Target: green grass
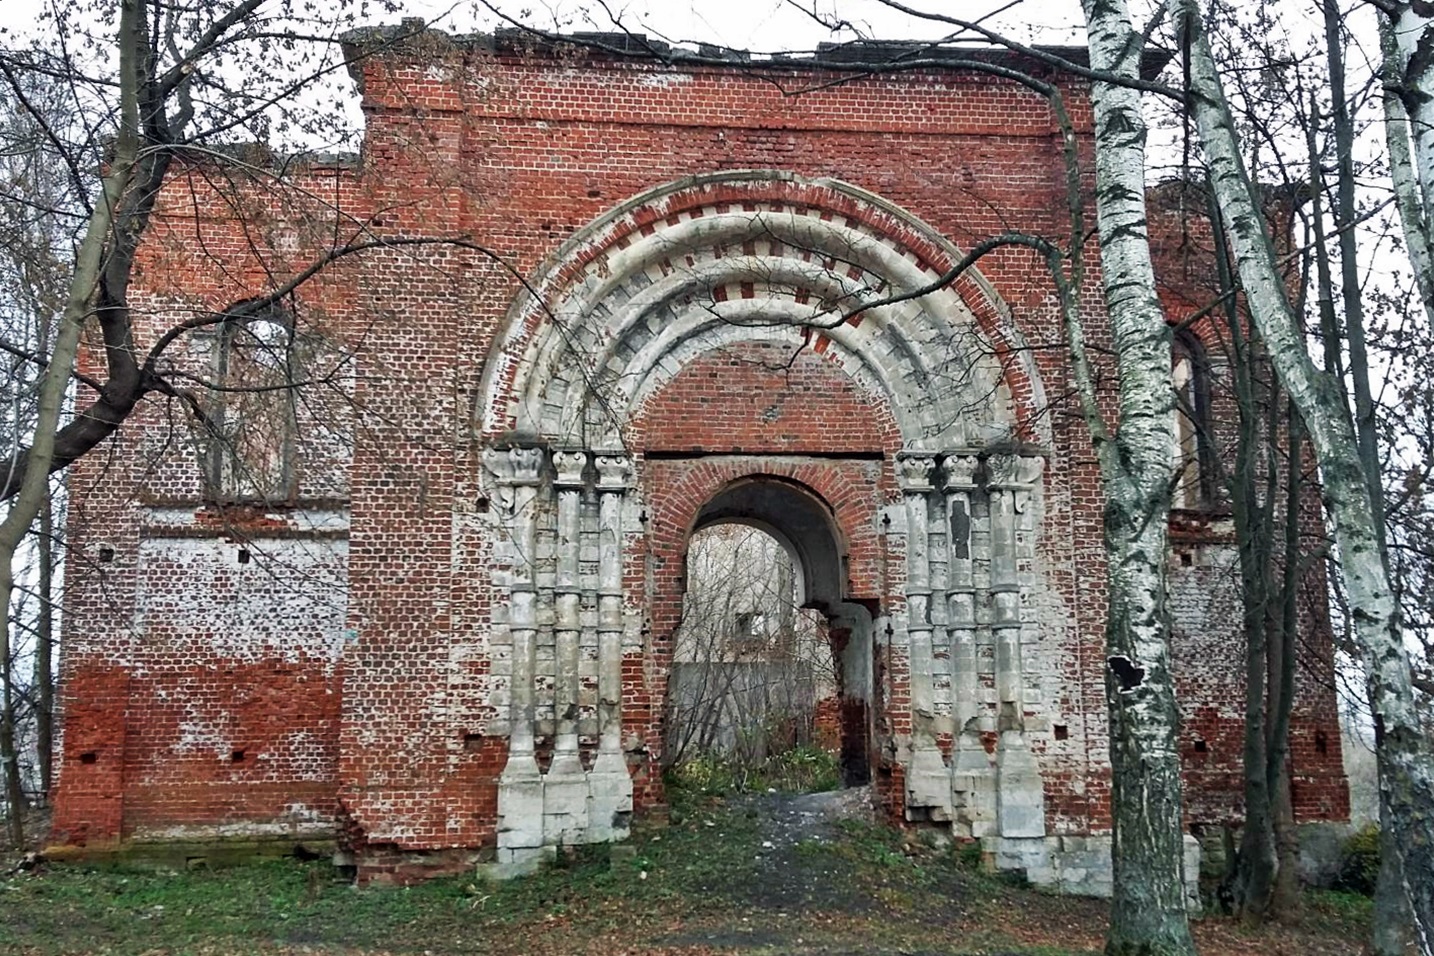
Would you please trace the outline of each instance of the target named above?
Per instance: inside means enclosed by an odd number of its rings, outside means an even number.
[[[839,763],[835,755],[815,745],[799,745],[752,764],[745,763],[729,755],[714,753],[700,754],[668,771],[666,780],[670,789],[687,795],[727,795],[746,792],[765,792],[772,790],[786,794],[825,792],[839,788],[841,784]]]
[[[1094,956],[1099,944],[1071,940],[1069,927],[1099,927],[1100,904],[1030,892],[984,872],[970,847],[943,845],[883,826],[852,822],[808,834],[791,846],[763,846],[770,834],[756,798],[723,798],[687,793],[683,823],[636,831],[625,852],[611,857],[606,847],[589,847],[528,878],[493,884],[473,875],[435,880],[410,888],[351,888],[327,864],[280,860],[223,868],[163,872],[66,866],[0,880],[0,953],[33,956],[85,953],[143,956],[262,954],[475,954],[539,956],[687,951],[704,954],[919,953],[934,956],[987,953],[1027,956]],[[1331,938],[1354,939],[1368,923],[1367,900],[1327,892],[1312,897],[1311,921]]]
[[[389,936],[402,941],[415,923],[434,917],[441,921],[459,915],[467,903],[461,884],[442,879],[408,890],[387,889],[359,892],[333,879],[333,868],[325,864],[280,860],[220,869],[170,873],[123,870],[54,869],[40,878],[9,881],[0,897],[10,915],[0,927],[0,950],[39,945],[41,952],[142,953],[160,939],[175,952],[188,952],[207,942],[256,938],[293,943],[322,940],[344,943]]]
[[[838,839],[810,840],[790,850],[795,866],[816,873],[812,898],[794,893],[789,865],[776,863],[763,843],[757,810],[710,797],[690,799],[687,824],[635,833],[631,858],[610,859],[606,847],[590,847],[531,877],[496,884],[473,877],[438,879],[410,888],[354,888],[337,879],[328,864],[279,860],[225,868],[169,872],[61,867],[0,882],[0,952],[135,954],[237,952],[301,945],[408,952],[527,952],[513,941],[540,935],[549,924],[563,923],[564,939],[615,933],[657,939],[679,927],[741,921],[751,913],[801,915],[806,909],[865,919],[896,911],[912,913],[932,902],[940,873],[954,879],[960,870],[953,853],[919,862],[904,853],[900,833],[873,825],[847,825]]]
[[[435,879],[410,888],[378,887],[356,889],[337,879],[330,864],[277,860],[225,868],[164,872],[134,869],[55,867],[37,877],[21,876],[0,883],[0,953],[33,948],[40,953],[149,953],[157,940],[180,954],[219,942],[264,940],[276,944],[320,943],[354,947],[379,946],[396,951],[421,951],[437,944],[442,952],[482,952],[514,924],[558,918],[580,910],[588,929],[614,928],[631,922],[630,909],[655,907],[678,916],[697,915],[731,903],[730,888],[744,886],[757,865],[750,848],[758,843],[754,818],[718,805],[691,825],[639,833],[632,841],[635,857],[609,861],[607,846],[587,848],[528,878],[492,883],[474,876]]]
[[[1335,890],[1312,890],[1307,893],[1306,900],[1316,911],[1338,919],[1366,922],[1372,919],[1374,903],[1372,897],[1359,893]]]

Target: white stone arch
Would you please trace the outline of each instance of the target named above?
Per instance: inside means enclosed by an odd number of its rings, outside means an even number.
[[[641,681],[623,662],[643,654],[646,593],[624,575],[631,549],[652,532],[640,477],[646,459],[623,441],[647,401],[698,357],[738,342],[780,342],[811,349],[841,367],[856,386],[883,400],[899,428],[901,450],[890,460],[901,501],[875,507],[903,571],[889,607],[874,608],[832,592],[826,612],[862,638],[851,645],[867,655],[878,631],[890,652],[891,673],[907,679],[910,732],[891,741],[905,767],[907,817],[950,822],[962,836],[1044,839],[1043,785],[1027,738],[1024,655],[1037,653],[1038,622],[1029,617],[1037,589],[1033,517],[1050,425],[1035,364],[1002,300],[976,271],[920,297],[876,307],[874,301],[925,288],[962,258],[959,250],[907,212],[850,184],[771,171],[718,172],[658,187],[603,215],[564,244],[524,287],[496,334],[477,397],[479,435],[496,502],[489,519],[507,554],[505,621],[495,626],[494,644],[511,648],[510,746],[499,789],[499,860],[535,859],[541,847],[611,838],[625,832],[634,794],[622,750],[624,682]],[[596,725],[598,751],[590,771],[579,760],[583,707],[594,691],[579,680],[584,648],[597,654]],[[542,772],[534,754],[538,729],[555,737],[552,767]],[[545,591],[534,546],[547,541],[555,586]],[[597,562],[580,560],[584,539],[596,550]],[[1001,735],[994,756],[984,746],[989,733]],[[551,629],[552,657],[537,654]],[[874,664],[863,686],[875,687]]]
[[[906,447],[929,450],[980,447],[1015,437],[1048,445],[1044,392],[1032,361],[1003,302],[974,269],[953,286],[913,300],[861,312],[854,320],[836,323],[853,306],[924,286],[960,258],[960,251],[912,215],[850,184],[771,171],[740,171],[691,178],[652,189],[597,219],[561,247],[515,302],[501,326],[484,372],[479,399],[479,433],[487,437],[510,433],[587,447],[621,447],[624,429],[645,399],[701,350],[744,339],[807,345],[826,351],[863,387],[883,397],[895,414]]]

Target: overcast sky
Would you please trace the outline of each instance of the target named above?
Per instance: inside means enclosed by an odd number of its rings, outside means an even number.
[[[493,5],[502,13],[543,28],[564,30],[613,29],[614,18],[667,39],[717,43],[728,47],[764,51],[810,47],[835,36],[811,15],[830,21],[839,17],[851,27],[835,38],[936,39],[950,32],[948,27],[902,14],[874,0],[604,0],[494,0]],[[971,19],[996,14],[990,22],[1020,40],[1053,43],[1082,43],[1078,2],[1066,0],[913,0],[913,5]],[[401,12],[389,14],[375,7],[370,23],[392,22],[403,16],[421,16],[452,32],[488,30],[501,22],[482,0],[400,0]],[[53,0],[0,0],[0,26],[22,33]]]
[[[835,38],[850,39],[857,35],[887,39],[937,39],[951,32],[948,26],[902,14],[874,0],[698,0],[631,0],[627,2],[597,3],[592,0],[551,0],[545,3],[518,3],[500,0],[493,5],[508,15],[543,27],[563,29],[612,29],[613,19],[642,26],[649,32],[667,39],[712,42],[735,48],[761,51],[811,47],[834,36],[818,20],[829,22],[839,19],[851,27]],[[953,3],[944,0],[914,0],[913,6],[973,19],[997,13],[991,22],[1024,41],[1035,39],[1045,42],[1082,42],[1079,7],[1075,0],[971,0]],[[470,23],[489,28],[496,19],[483,3],[466,2],[453,6],[440,0],[410,0],[409,6],[464,28]]]

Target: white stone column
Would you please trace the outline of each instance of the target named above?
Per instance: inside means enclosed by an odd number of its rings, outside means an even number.
[[[627,454],[598,452],[595,459],[599,508],[598,636],[599,644],[599,748],[589,779],[590,792],[588,841],[597,842],[626,838],[633,805],[632,781],[622,751],[621,697],[624,621],[623,564],[624,515],[626,498],[633,481],[633,461]]]
[[[996,648],[997,730],[1018,729],[1023,727],[1021,688],[1020,633],[1020,595],[1015,548],[1016,524],[1015,500],[1016,458],[1012,456],[994,456],[989,461],[989,500],[991,531],[990,585],[991,599],[991,624]]]
[[[936,742],[933,672],[933,650],[931,611],[929,497],[933,491],[932,476],[936,464],[934,455],[923,452],[902,452],[897,461],[897,469],[906,511],[906,628],[909,651],[909,677],[912,713],[912,760],[907,772],[907,809],[926,808],[931,820],[947,820],[950,816],[951,785],[950,774]]]
[[[932,475],[933,493],[928,499],[928,575],[930,591],[929,612],[931,626],[933,731],[939,743],[942,737],[952,738],[955,727],[952,711],[951,656],[947,595],[950,587],[949,574],[950,552],[946,501],[940,493],[939,467]]]
[[[999,740],[996,757],[999,831],[1002,837],[1041,837],[1045,836],[1044,795],[1038,767],[1025,736],[1023,687],[1021,585],[1018,569],[1017,536],[1019,515],[1038,481],[1045,459],[1034,455],[999,455],[988,460],[992,537],[991,583],[992,601],[992,624],[996,645],[996,672]]]
[[[544,843],[549,846],[571,845],[587,841],[589,786],[579,753],[578,719],[579,707],[579,643],[581,623],[581,586],[579,570],[581,501],[587,453],[579,450],[561,450],[553,453],[557,499],[557,526],[555,588],[555,653],[554,712],[556,731],[553,758],[543,786]]]
[[[536,629],[536,501],[544,456],[541,448],[514,448],[489,458],[498,466],[498,484],[510,486],[506,512],[502,517],[508,529],[510,610],[509,616],[512,645],[509,744],[508,758],[499,780],[498,807],[498,863],[503,864],[525,864],[539,859],[544,844],[543,821],[543,784],[534,753],[534,681]]]
[[[952,781],[953,827],[957,835],[979,838],[994,832],[996,819],[995,771],[981,738],[977,635],[977,597],[973,568],[973,495],[978,492],[977,473],[980,463],[975,454],[952,454],[945,457],[942,468],[948,524],[948,584],[946,599],[955,732]]]

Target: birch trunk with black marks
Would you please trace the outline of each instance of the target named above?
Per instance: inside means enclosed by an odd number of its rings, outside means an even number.
[[[1420,725],[1398,607],[1390,583],[1361,454],[1338,381],[1316,368],[1307,351],[1300,323],[1289,302],[1263,216],[1239,152],[1238,136],[1203,26],[1198,0],[1178,0],[1177,7],[1190,56],[1190,108],[1196,121],[1216,196],[1235,254],[1251,314],[1267,346],[1276,373],[1299,410],[1320,467],[1326,505],[1332,520],[1355,633],[1369,681],[1369,695],[1375,709],[1382,797],[1388,802],[1390,827],[1403,853],[1406,891],[1411,901],[1421,953],[1434,954],[1434,791],[1434,759]]]
[[[1427,203],[1428,193],[1424,185],[1434,180],[1434,168],[1416,163],[1416,144],[1434,134],[1426,123],[1421,129],[1411,122],[1411,115],[1426,111],[1420,106],[1434,101],[1434,63],[1428,55],[1417,58],[1411,54],[1419,48],[1417,40],[1411,47],[1408,41],[1426,35],[1434,21],[1427,17],[1419,17],[1407,3],[1399,11],[1398,22],[1384,11],[1378,14],[1383,62],[1385,136],[1390,175],[1407,250],[1426,317],[1434,324],[1434,211]]]
[[[1096,442],[1105,491],[1104,538],[1109,567],[1106,678],[1110,732],[1114,882],[1107,956],[1194,954],[1185,905],[1180,765],[1176,744],[1177,713],[1168,649],[1170,619],[1167,598],[1167,533],[1175,466],[1173,451],[1174,392],[1171,375],[1171,334],[1158,301],[1148,239],[1145,206],[1145,128],[1139,92],[1127,86],[1097,81],[1092,88],[1096,149],[1096,203],[1104,291],[1117,361],[1120,419],[1116,434]],[[1122,0],[1083,0],[1092,68],[1119,78],[1137,80],[1142,41]]]

